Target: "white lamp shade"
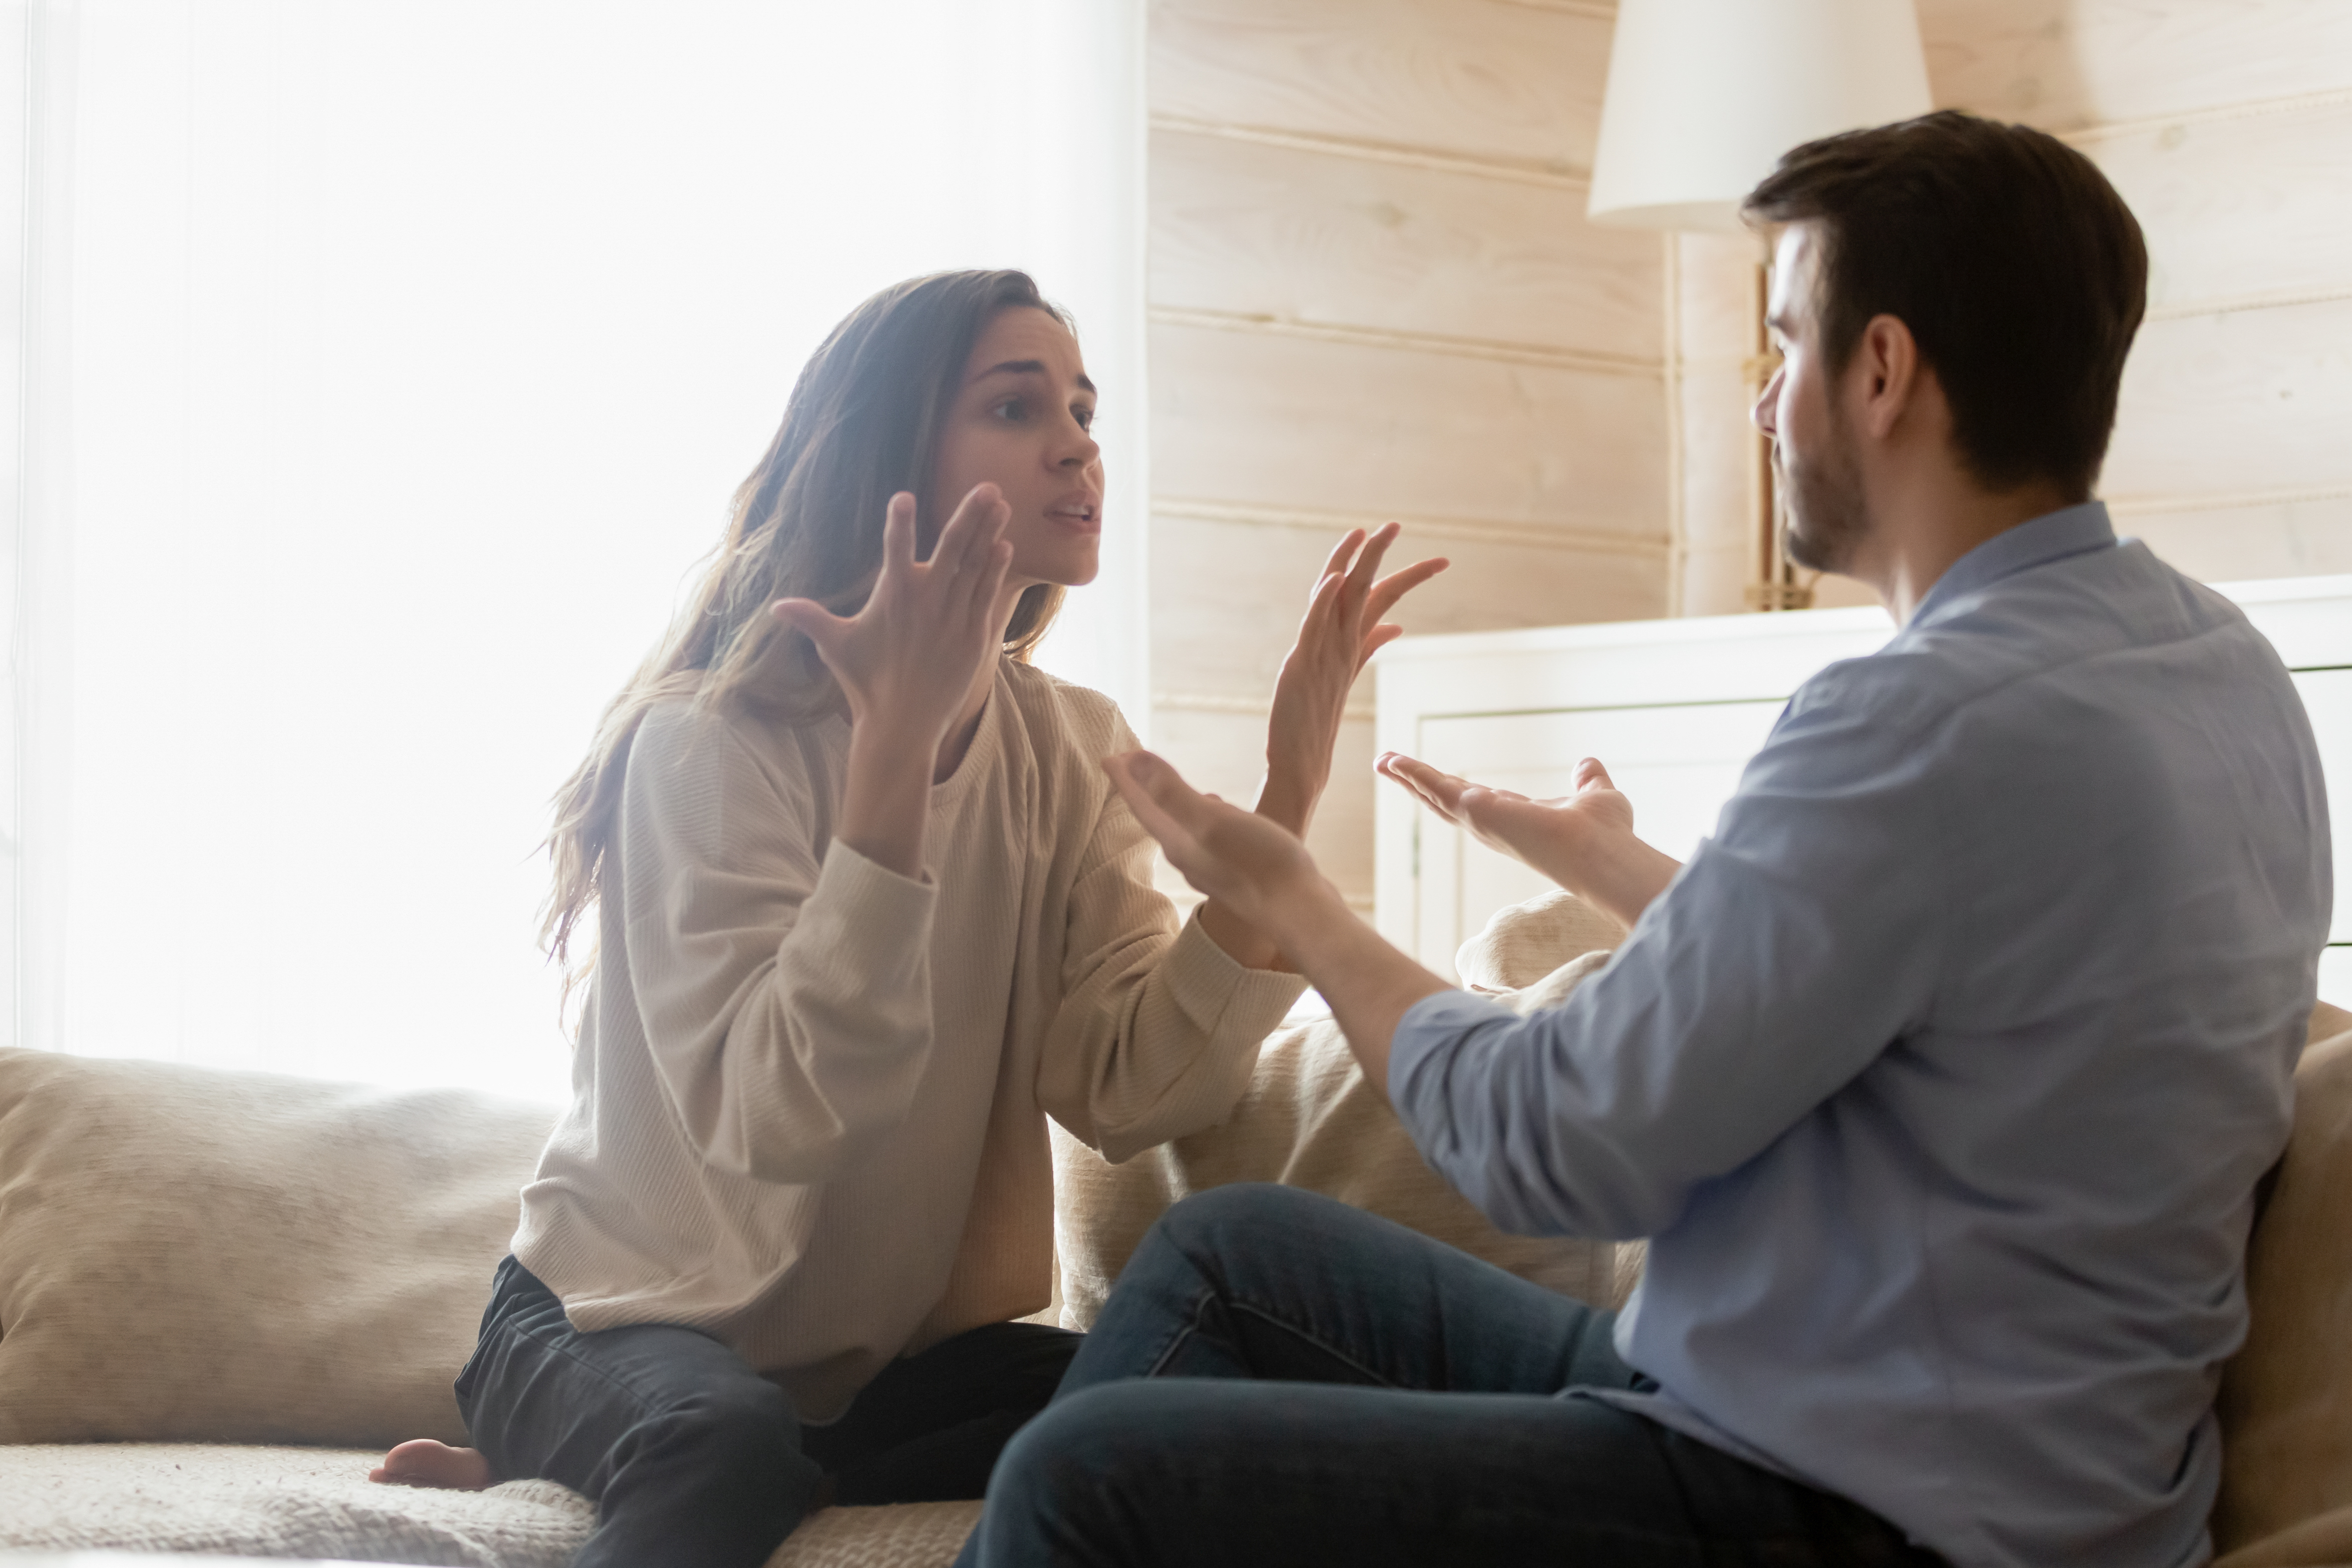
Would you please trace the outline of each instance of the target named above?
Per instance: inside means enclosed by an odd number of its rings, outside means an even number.
[[[1738,204],[1788,150],[1818,137],[1925,114],[1932,106],[1913,0],[1620,0],[1587,216],[1599,224],[1670,229],[1737,229]]]

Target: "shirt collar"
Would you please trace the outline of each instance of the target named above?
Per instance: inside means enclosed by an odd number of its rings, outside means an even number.
[[[1942,605],[2005,577],[2064,558],[2115,544],[2116,541],[2105,503],[2095,500],[2038,516],[1984,541],[1953,563],[1916,606],[1910,624],[1916,625]]]

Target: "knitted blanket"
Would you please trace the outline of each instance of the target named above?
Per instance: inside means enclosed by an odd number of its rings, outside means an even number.
[[[476,1493],[384,1487],[365,1479],[381,1456],[372,1450],[164,1444],[14,1445],[0,1448],[0,1551],[121,1550],[443,1565],[452,1568],[563,1568],[594,1522],[592,1503],[555,1483],[520,1480]],[[959,1550],[981,1508],[974,1502],[825,1510],[812,1517],[772,1558],[768,1568],[945,1568]]]

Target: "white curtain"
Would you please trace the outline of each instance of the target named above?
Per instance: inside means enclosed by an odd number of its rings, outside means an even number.
[[[597,712],[659,633],[691,565],[717,539],[730,490],[762,452],[800,363],[832,322],[880,285],[937,268],[1023,265],[1075,313],[1101,405],[1112,486],[1104,582],[1076,597],[1046,661],[1144,712],[1141,0],[40,0],[13,12],[26,189],[0,195],[25,223],[12,552],[14,1044],[403,1083],[462,1083],[551,1099],[566,1081],[555,977],[535,946],[547,799],[585,748]]]

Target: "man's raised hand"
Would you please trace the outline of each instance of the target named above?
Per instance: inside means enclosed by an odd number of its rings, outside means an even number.
[[[1165,761],[1148,752],[1139,751],[1106,758],[1101,765],[1144,827],[1160,843],[1170,860],[1195,889],[1223,905],[1278,945],[1286,921],[1297,918],[1300,905],[1328,888],[1300,839],[1269,818],[1195,791]]]
[[[1388,752],[1377,759],[1375,770],[1404,786],[1437,814],[1466,828],[1485,844],[1520,861],[1630,926],[1672,879],[1681,864],[1634,837],[1633,806],[1595,758],[1582,759],[1575,772],[1571,795],[1543,800],[1474,784],[1399,753]]]

